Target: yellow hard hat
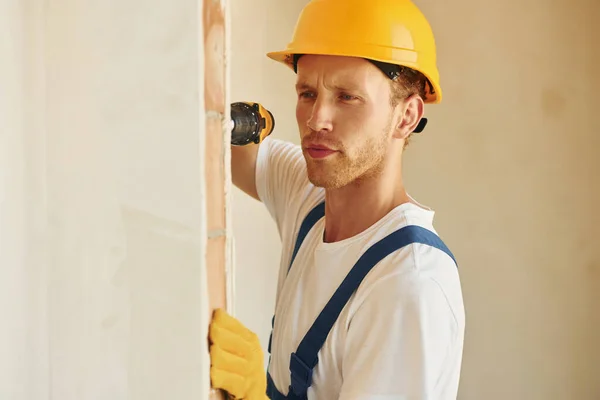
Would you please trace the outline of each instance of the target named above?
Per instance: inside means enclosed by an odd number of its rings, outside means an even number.
[[[302,11],[296,25],[293,38],[284,51],[266,53],[272,59],[283,63],[295,70],[297,56],[306,54],[329,55],[359,57],[381,63],[403,66],[419,71],[429,80],[425,103],[439,103],[442,97],[436,60],[436,47],[433,33],[428,22],[420,10],[409,0],[311,0]]]

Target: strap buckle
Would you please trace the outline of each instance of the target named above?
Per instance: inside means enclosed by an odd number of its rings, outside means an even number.
[[[306,396],[308,389],[312,383],[313,368],[309,367],[296,353],[292,353],[290,360],[291,382],[290,389],[295,395],[301,398]]]

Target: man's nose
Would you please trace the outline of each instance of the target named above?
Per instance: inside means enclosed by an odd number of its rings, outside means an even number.
[[[325,99],[321,98],[317,98],[313,105],[310,119],[307,122],[308,127],[312,130],[316,132],[327,131],[332,131],[333,127],[332,119],[333,115],[333,108]]]

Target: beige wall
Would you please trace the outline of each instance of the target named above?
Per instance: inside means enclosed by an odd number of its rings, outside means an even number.
[[[408,184],[414,194],[438,210],[438,226],[460,259],[468,318],[464,369],[461,396],[466,399],[595,399],[600,397],[597,338],[599,326],[592,323],[600,305],[597,282],[600,278],[600,234],[597,214],[600,162],[595,156],[599,146],[596,112],[598,83],[597,66],[600,49],[595,42],[599,34],[590,27],[600,13],[599,2],[529,2],[527,7],[516,1],[492,4],[470,1],[447,3],[421,1],[437,33],[446,103],[431,110],[432,128],[410,150],[406,161]]]
[[[15,1],[0,1],[0,228],[0,399],[15,400],[167,399],[180,400],[208,398],[208,358],[206,338],[209,312],[205,266],[207,228],[204,165],[204,53],[202,37],[202,1],[186,0],[176,4],[158,1]]]
[[[431,122],[424,134],[414,140],[406,155],[406,177],[411,195],[437,210],[437,226],[459,259],[467,312],[466,348],[460,394],[461,400],[559,400],[568,399],[591,400],[600,398],[600,351],[597,343],[600,331],[600,235],[598,214],[600,161],[594,155],[600,149],[597,94],[600,87],[597,71],[600,64],[599,29],[591,27],[600,15],[600,4],[596,1],[510,1],[492,3],[470,0],[447,2],[423,0],[416,2],[428,16],[437,36],[444,102],[427,110]],[[293,73],[266,58],[264,52],[286,46],[304,1],[232,0],[232,100],[260,101],[277,117],[275,137],[297,141],[294,113]],[[267,343],[274,298],[280,247],[277,232],[262,205],[235,191],[233,218],[236,246],[236,314]]]

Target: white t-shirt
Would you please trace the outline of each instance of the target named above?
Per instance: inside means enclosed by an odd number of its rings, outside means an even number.
[[[372,269],[344,308],[319,353],[319,358],[308,393],[308,399],[331,400],[335,399],[406,400],[456,400],[462,359],[465,319],[462,294],[457,267],[450,256],[440,250],[423,244],[413,244],[391,254]],[[305,216],[324,199],[324,189],[313,186],[308,180],[305,161],[299,146],[269,137],[260,146],[257,162],[256,181],[259,196],[276,222],[283,244],[276,300],[274,333],[272,339],[272,354],[269,371],[280,393],[287,394],[290,383],[290,356],[340,284],[362,254],[372,245],[392,232],[408,224],[418,225],[432,231],[433,211],[411,203],[400,205],[372,226],[356,236],[334,243],[323,242],[324,218],[317,222],[305,239],[291,270],[287,272],[299,228]]]

